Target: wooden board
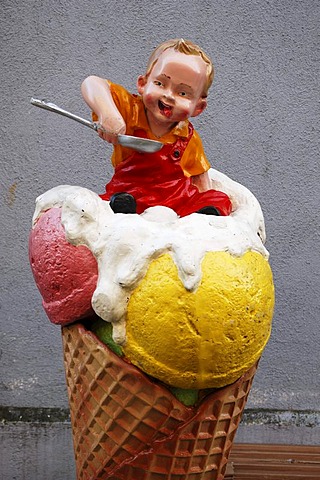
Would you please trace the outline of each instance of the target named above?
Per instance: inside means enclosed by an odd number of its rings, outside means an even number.
[[[259,445],[247,444],[235,444],[232,449],[229,459],[229,468],[226,473],[225,480],[293,480],[297,479],[304,480],[320,480],[320,446],[303,446],[275,445],[263,444]]]

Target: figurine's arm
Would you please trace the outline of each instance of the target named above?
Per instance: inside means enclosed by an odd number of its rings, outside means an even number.
[[[198,188],[199,192],[204,192],[212,189],[211,181],[208,172],[210,168],[210,164],[208,161],[204,151],[201,139],[198,133],[194,130],[191,138],[183,155],[181,162],[181,166],[184,172],[187,177],[191,177],[193,184]]]
[[[204,173],[198,175],[192,176],[192,183],[198,188],[199,192],[204,192],[209,190],[212,189],[211,181],[209,176],[208,172],[204,172]]]
[[[110,87],[107,81],[101,78],[94,76],[88,76],[83,82],[81,86],[81,92],[85,101],[98,117],[98,122],[104,128],[98,130],[99,136],[110,143],[117,144],[117,134],[125,134],[126,130],[126,125],[124,120],[114,102],[110,89]]]

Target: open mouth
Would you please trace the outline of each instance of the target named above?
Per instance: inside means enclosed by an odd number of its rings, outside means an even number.
[[[158,102],[158,106],[160,110],[161,113],[168,118],[170,118],[172,114],[172,107],[168,105],[167,105],[160,100]]]

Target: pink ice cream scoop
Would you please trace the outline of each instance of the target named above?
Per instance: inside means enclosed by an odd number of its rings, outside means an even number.
[[[64,229],[61,223],[61,208],[52,208],[43,213],[30,233],[29,244],[29,254],[30,262],[35,281],[43,299],[43,306],[51,322],[55,324],[65,325],[81,319],[93,313],[91,302],[92,295],[96,287],[98,272],[97,262],[90,250],[85,246],[74,246],[67,241]]]

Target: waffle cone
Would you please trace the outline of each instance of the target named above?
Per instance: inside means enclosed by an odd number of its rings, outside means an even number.
[[[195,407],[187,407],[180,402],[163,386],[155,383],[135,367],[121,359],[80,324],[75,324],[62,329],[65,368],[71,415],[77,475],[77,480],[163,480],[223,480],[231,447],[248,395],[256,369],[255,365],[235,383],[208,395]]]

